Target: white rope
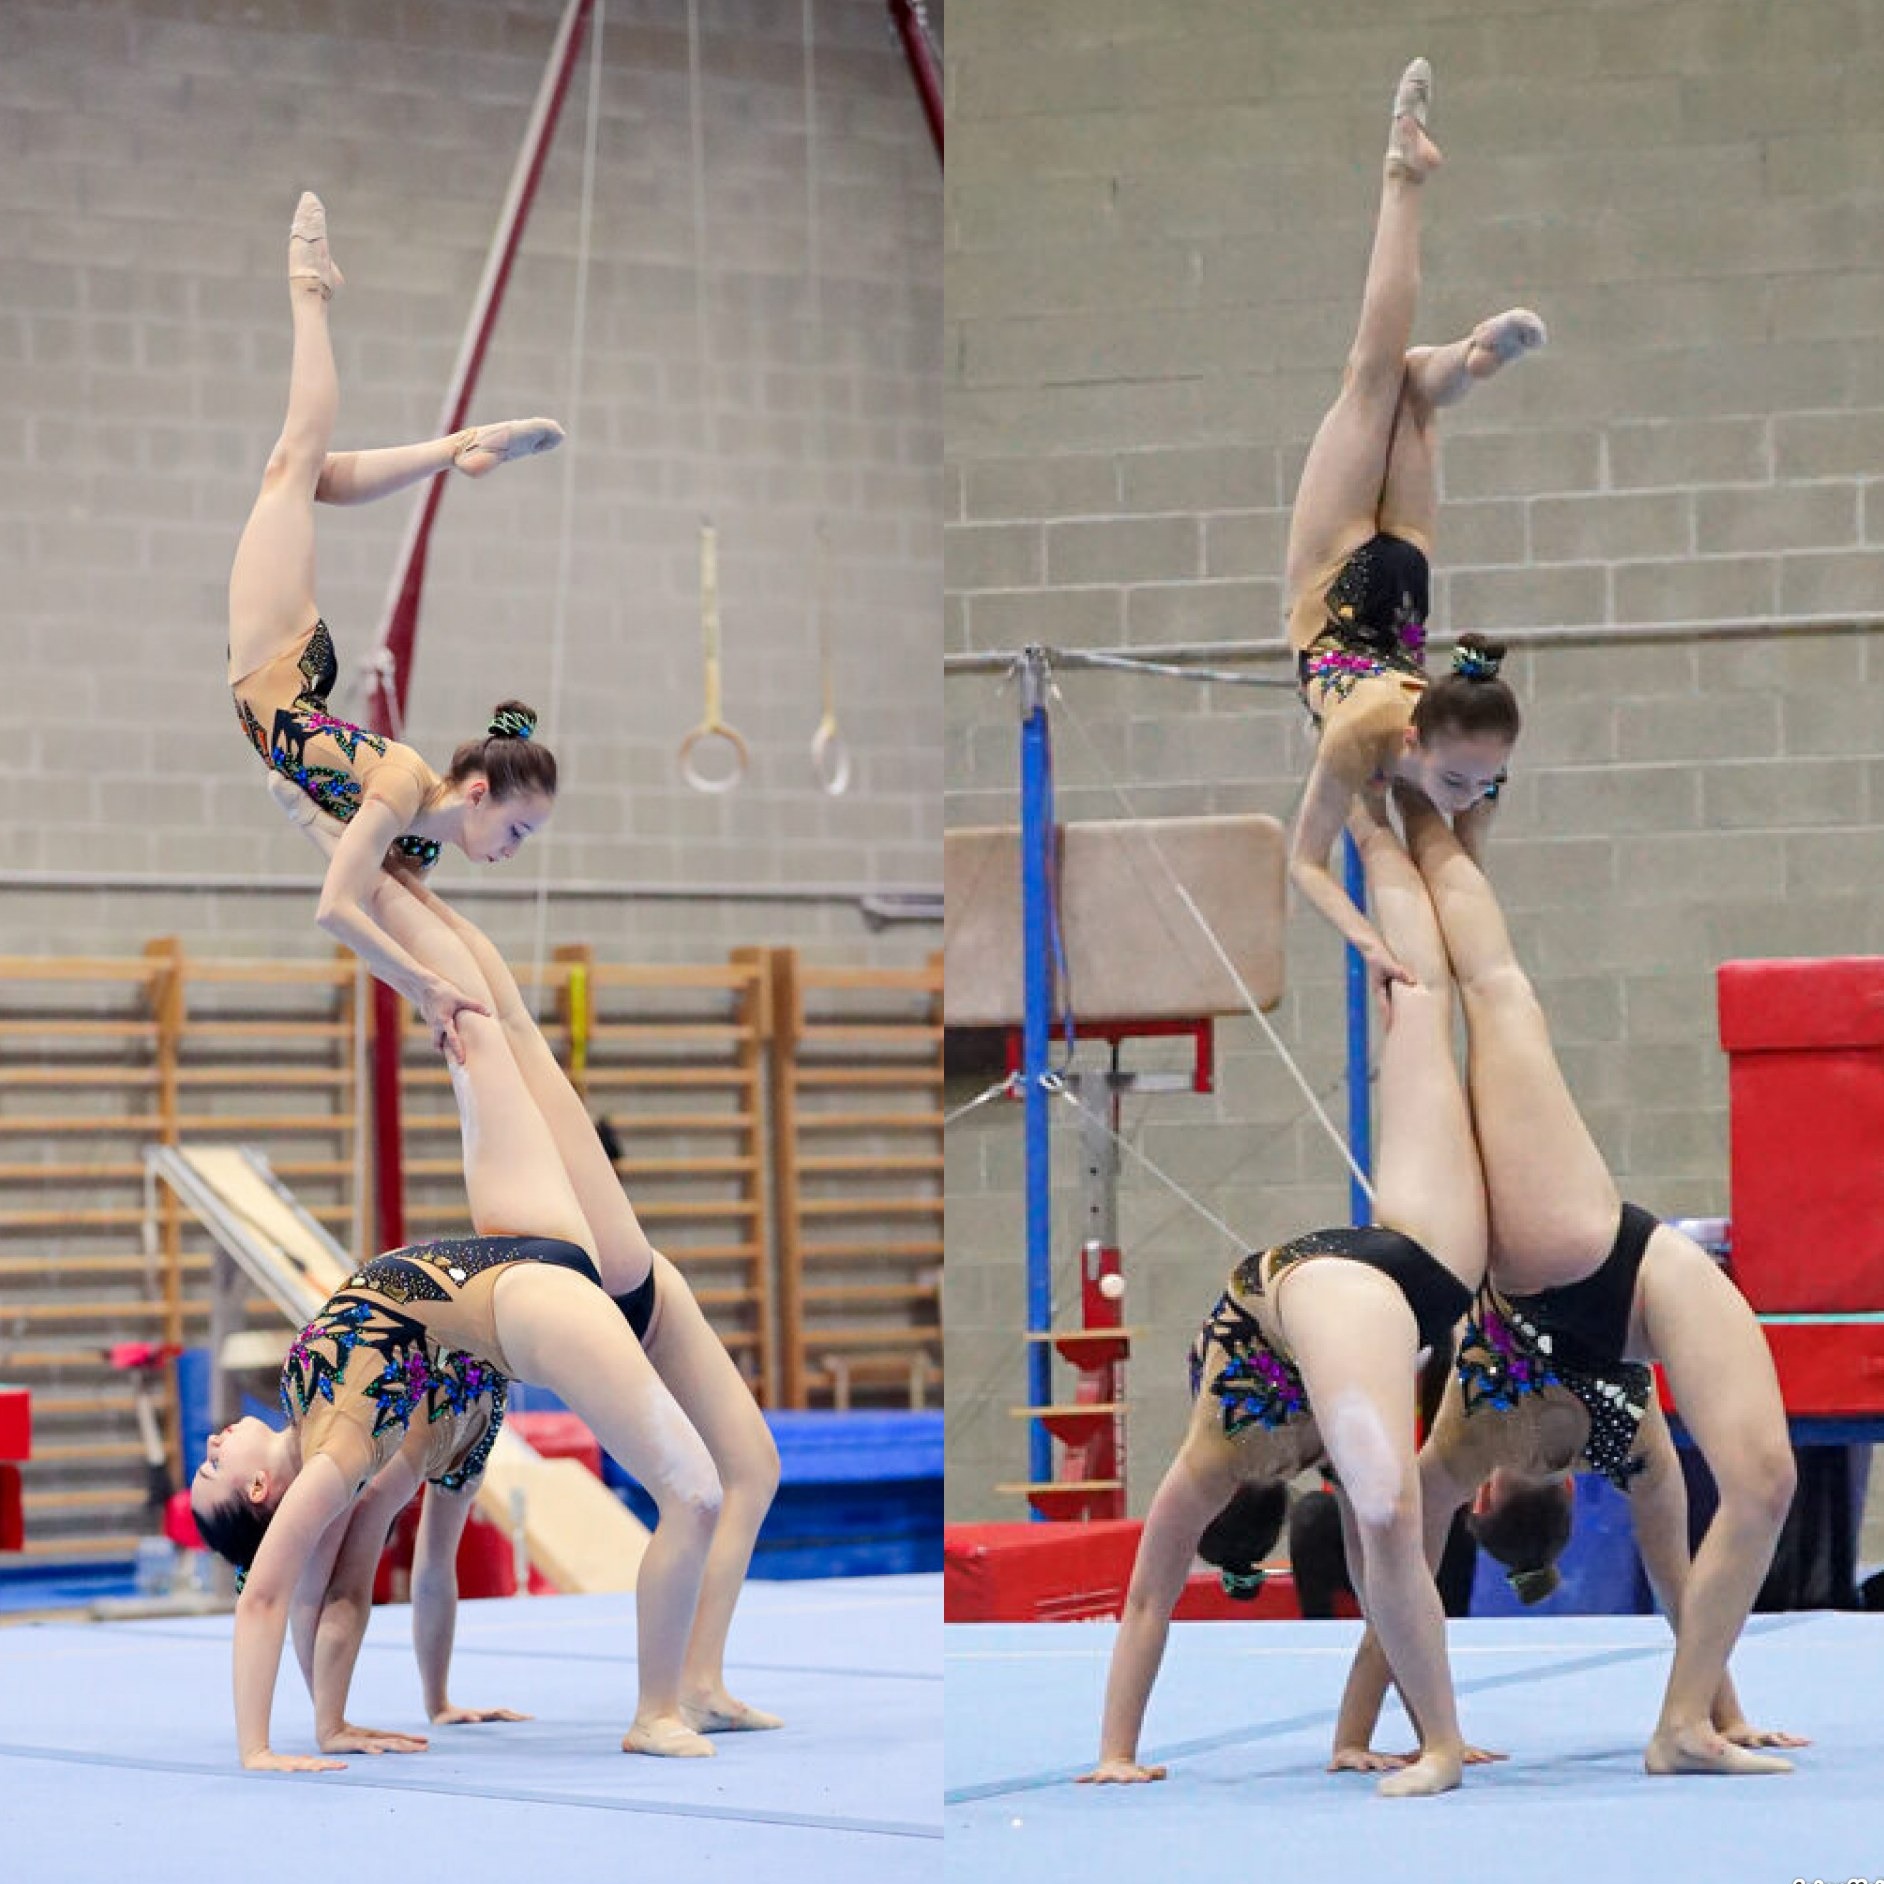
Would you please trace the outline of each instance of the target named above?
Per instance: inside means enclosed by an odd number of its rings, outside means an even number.
[[[549,687],[545,712],[551,729],[560,728],[564,689],[565,653],[575,542],[576,478],[582,429],[579,419],[586,348],[586,312],[589,285],[606,0],[595,0],[589,52],[590,67],[569,356],[569,376],[564,409],[571,419],[571,433],[562,453],[562,520],[553,600]],[[550,848],[555,827],[553,820],[536,838],[538,865],[533,956],[536,965],[533,1007],[539,1022],[544,1016],[547,993],[547,932]]]
[[[704,133],[698,0],[687,0],[688,51],[694,270],[694,303],[700,410],[701,488],[707,495],[708,475],[713,463],[712,433],[707,384],[710,361],[707,297],[708,247]],[[710,522],[712,505],[702,505]]]
[[[813,469],[820,484],[828,475],[828,428],[823,370],[824,316],[818,158],[814,0],[802,0],[803,81],[806,148],[806,265],[810,336],[807,363],[814,378]],[[840,796],[848,789],[852,770],[850,755],[838,728],[828,603],[829,540],[822,501],[813,508],[813,577],[809,594],[810,636],[819,664],[823,713],[813,736],[811,752],[814,775],[828,796]]]
[[[942,1122],[944,1129],[991,1101],[1014,1094],[1019,1087],[1021,1075],[1017,1072],[990,1086],[978,1095],[945,1115]]]
[[[1147,845],[1216,957],[1229,974],[1238,994],[1300,1090],[1312,1113],[1338,1151],[1351,1176],[1372,1202],[1375,1195],[1371,1184],[1355,1160],[1344,1137],[1325,1110],[1298,1063],[1250,991],[1221,942],[1170,863],[1155,837],[1146,829]],[[1050,682],[1051,692],[1087,745],[1101,773],[1104,784],[1113,792],[1129,817],[1138,817],[1128,795],[1112,774],[1099,746],[1056,682]]]
[[[1154,1178],[1182,1202],[1211,1225],[1231,1244],[1247,1254],[1255,1246],[1164,1171],[1149,1155],[1111,1129],[1107,1123],[1081,1104],[1076,1096],[1059,1076],[1049,1075],[1042,1080],[1046,1089],[1065,1099],[1085,1119],[1095,1124],[1113,1144],[1133,1158]]]

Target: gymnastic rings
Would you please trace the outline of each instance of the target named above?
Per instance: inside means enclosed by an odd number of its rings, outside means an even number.
[[[721,697],[721,644],[718,593],[716,533],[710,521],[703,520],[700,533],[700,606],[705,676],[705,696],[702,720],[683,738],[677,753],[677,764],[684,781],[698,791],[716,795],[733,790],[744,778],[750,757],[743,737],[723,719]],[[702,770],[699,762],[702,749],[710,749],[724,746],[732,757],[730,769]]]
[[[812,739],[810,750],[814,772],[822,789],[830,796],[840,796],[847,791],[852,775],[851,757],[838,729],[835,719],[828,707]]]
[[[813,770],[821,789],[830,797],[845,794],[852,778],[851,754],[840,732],[836,716],[832,658],[828,628],[828,539],[821,524],[817,533],[815,605],[821,681],[822,714],[809,748]]]

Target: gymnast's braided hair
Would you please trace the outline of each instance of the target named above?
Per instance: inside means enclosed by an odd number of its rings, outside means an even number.
[[[1524,1605],[1536,1604],[1552,1594],[1562,1582],[1557,1562],[1571,1535],[1573,1496],[1569,1480],[1554,1480],[1511,1490],[1486,1512],[1470,1514],[1467,1525],[1480,1547],[1505,1566],[1507,1580]]]
[[[1205,1531],[1197,1547],[1198,1556],[1219,1569],[1222,1585],[1228,1595],[1239,1600],[1254,1600],[1264,1579],[1260,1561],[1274,1548],[1286,1516],[1289,1499],[1287,1486],[1278,1480],[1242,1485]]]
[[[1443,737],[1494,737],[1515,743],[1521,729],[1521,717],[1515,694],[1499,672],[1507,652],[1505,645],[1475,634],[1462,635],[1451,657],[1451,671],[1426,687],[1415,706],[1412,723],[1422,745]]]
[[[511,699],[495,707],[484,736],[464,743],[453,754],[446,780],[455,785],[480,772],[489,781],[492,799],[503,803],[523,793],[534,791],[553,797],[557,789],[557,765],[552,753],[533,739],[538,717],[533,708]]]

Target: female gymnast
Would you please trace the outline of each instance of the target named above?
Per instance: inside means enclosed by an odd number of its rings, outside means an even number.
[[[324,206],[309,192],[301,197],[291,228],[288,271],[294,334],[287,414],[235,555],[230,578],[228,674],[243,731],[264,761],[350,827],[325,877],[318,921],[418,1006],[439,1043],[456,1052],[455,1014],[476,1005],[468,994],[414,960],[367,915],[365,893],[389,852],[424,866],[449,842],[480,863],[504,860],[549,817],[557,785],[554,757],[526,737],[534,718],[514,701],[499,707],[485,738],[461,745],[441,778],[412,749],[333,717],[327,703],[339,669],[330,635],[314,599],[314,504],[365,504],[453,468],[477,478],[511,459],[551,449],[563,439],[562,427],[547,419],[506,422],[402,447],[334,453],[329,448],[338,408],[338,382],[328,325],[328,302],[342,278],[328,251]]]
[[[1764,1577],[1792,1498],[1795,1470],[1775,1370],[1751,1309],[1709,1256],[1685,1234],[1622,1200],[1565,1084],[1536,995],[1516,959],[1502,914],[1482,870],[1430,805],[1401,793],[1407,838],[1430,893],[1466,1013],[1471,1101],[1489,1201],[1492,1261],[1425,1464],[1429,1537],[1497,1465],[1478,1528],[1496,1527],[1527,1481],[1559,1479],[1580,1454],[1629,1492],[1646,1567],[1677,1638],[1673,1665],[1644,1760],[1649,1773],[1751,1773],[1789,1771],[1790,1762],[1752,1747],[1803,1743],[1748,1727],[1727,1676],[1727,1661]],[[1716,1480],[1720,1505],[1691,1564],[1687,1561],[1685,1492],[1645,1365],[1662,1363],[1684,1420]],[[1541,1595],[1544,1552],[1533,1543],[1521,1576]],[[1343,1722],[1343,1745],[1366,1747],[1360,1712]]]
[[[1421,1496],[1431,1562],[1450,1514],[1469,1507],[1468,1526],[1480,1546],[1506,1567],[1507,1581],[1525,1604],[1543,1601],[1561,1584],[1555,1562],[1571,1536],[1574,1499],[1569,1471],[1598,1471],[1628,1495],[1632,1527],[1644,1569],[1664,1617],[1677,1618],[1690,1570],[1685,1482],[1648,1367],[1626,1360],[1603,1368],[1553,1365],[1504,1320],[1485,1293],[1468,1321],[1455,1373],[1420,1457]],[[1377,1642],[1366,1632],[1344,1692],[1329,1770],[1389,1770],[1400,1756],[1376,1752],[1370,1745],[1390,1677]],[[1747,1720],[1730,1675],[1724,1669],[1709,1712],[1713,1730],[1734,1747],[1800,1747],[1810,1744],[1800,1736],[1756,1728]],[[1506,1757],[1468,1746],[1467,1763]]]
[[[433,1350],[427,1357],[430,1379],[404,1439],[341,1523],[332,1526],[297,1583],[290,1616],[296,1652],[315,1709],[316,1742],[324,1753],[417,1752],[429,1744],[423,1736],[356,1725],[346,1718],[347,1691],[369,1619],[375,1573],[391,1526],[416,1489],[425,1485],[412,1572],[412,1625],[426,1713],[433,1725],[529,1719],[507,1708],[467,1708],[452,1703],[447,1688],[457,1604],[456,1554],[488,1457],[502,1424],[508,1382],[496,1368],[455,1350]],[[215,1473],[199,1471],[192,1498],[204,1540],[229,1560],[246,1566],[267,1527],[268,1507],[241,1496],[210,1497],[208,1480],[225,1480],[251,1463],[244,1449],[270,1457],[284,1438],[259,1423],[240,1422],[210,1439],[205,1463],[217,1461]],[[292,1396],[283,1396],[290,1422],[300,1416]]]
[[[256,1770],[321,1770],[334,1762],[274,1752],[269,1745],[269,1714],[286,1626],[297,1592],[324,1590],[352,1506],[401,1452],[422,1457],[426,1431],[415,1424],[444,1368],[443,1347],[557,1392],[655,1497],[660,1516],[639,1571],[636,1599],[640,1698],[623,1750],[682,1756],[713,1751],[682,1713],[683,1664],[722,1493],[712,1456],[601,1289],[594,1242],[549,1130],[495,1018],[467,1013],[460,1024],[465,1058],[450,1068],[463,1126],[467,1190],[478,1235],[400,1249],[365,1264],[293,1341],[281,1385],[292,1423],[279,1433],[250,1417],[213,1439],[192,1486],[192,1505],[207,1536],[223,1525],[226,1508],[249,1506],[261,1524],[235,1615],[234,1646],[237,1728],[242,1764]]]
[[[1328,859],[1356,794],[1388,778],[1409,780],[1458,822],[1468,846],[1476,847],[1519,731],[1518,702],[1497,673],[1502,647],[1465,636],[1448,675],[1428,685],[1424,665],[1431,554],[1437,517],[1437,413],[1547,338],[1542,321],[1521,307],[1487,319],[1464,338],[1439,348],[1410,346],[1420,281],[1420,216],[1424,186],[1442,158],[1425,130],[1432,85],[1430,65],[1418,58],[1405,71],[1395,95],[1377,224],[1356,334],[1338,396],[1316,433],[1305,462],[1292,515],[1285,574],[1290,642],[1296,651],[1300,694],[1321,735],[1291,842],[1291,877],[1311,903],[1363,955],[1375,984],[1409,979],[1409,972],[1330,871]]]
[[[682,1677],[681,1712],[704,1732],[777,1727],[778,1720],[728,1693],[721,1664],[735,1604],[779,1476],[776,1446],[744,1380],[706,1321],[678,1269],[650,1245],[575,1090],[542,1037],[500,955],[472,924],[424,887],[419,875],[448,840],[485,862],[505,858],[549,814],[555,763],[535,742],[528,712],[501,710],[488,738],[461,749],[437,794],[414,796],[417,756],[327,716],[322,705],[331,656],[290,704],[283,740],[256,739],[278,800],[328,856],[321,921],[360,953],[374,973],[417,1001],[445,1051],[458,1052],[457,1014],[494,1015],[591,1228],[599,1270],[674,1403],[709,1451],[724,1489]],[[391,452],[325,455],[338,397],[325,310],[338,276],[326,249],[324,211],[307,195],[297,211],[289,262],[296,339],[288,418],[238,556],[232,584],[232,674],[246,665],[237,648],[271,652],[261,673],[282,675],[326,640],[313,598],[312,494],[359,502],[456,464],[478,475],[506,457],[555,444],[562,433],[547,421],[499,427]],[[306,765],[301,733],[327,741],[321,766]],[[391,841],[397,870],[381,867]]]
[[[1140,1764],[1136,1748],[1174,1609],[1204,1529],[1244,1482],[1286,1480],[1326,1455],[1338,1473],[1357,1584],[1421,1728],[1420,1757],[1379,1782],[1386,1795],[1435,1793],[1459,1785],[1463,1752],[1448,1666],[1442,1606],[1425,1562],[1413,1439],[1417,1352],[1448,1341],[1484,1273],[1486,1208],[1464,1097],[1451,1052],[1452,1000],[1444,950],[1425,889],[1398,840],[1357,806],[1352,820],[1383,934],[1415,975],[1389,992],[1391,1018],[1380,1052],[1376,1225],[1311,1232],[1239,1263],[1192,1349],[1193,1410],[1181,1451],[1152,1499],[1110,1665],[1098,1763],[1088,1782],[1160,1780],[1165,1768]]]

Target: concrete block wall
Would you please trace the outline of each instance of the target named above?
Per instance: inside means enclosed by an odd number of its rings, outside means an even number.
[[[799,0],[700,0],[706,272],[696,271],[686,5],[680,0],[614,0],[603,44],[586,345],[572,347],[589,57],[578,68],[474,407],[482,417],[549,411],[569,425],[564,453],[449,489],[434,537],[407,736],[438,763],[508,694],[535,702],[565,770],[558,816],[511,877],[698,888],[693,900],[551,904],[549,942],[580,936],[615,958],[715,955],[732,944],[790,940],[846,960],[905,959],[934,947],[933,928],[868,932],[853,903],[723,898],[720,886],[927,888],[939,883],[940,685],[934,670],[939,553],[941,179],[916,100],[875,0],[816,0],[815,275]],[[332,310],[343,392],[339,447],[431,433],[562,6],[559,0],[283,0],[248,10],[203,0],[25,0],[0,10],[0,619],[0,766],[12,806],[0,838],[0,950],[112,952],[167,931],[208,952],[324,951],[304,896],[21,886],[29,874],[312,877],[312,857],[279,828],[222,683],[227,566],[283,408],[289,353],[282,239],[299,188],[322,191],[348,286]],[[374,636],[411,499],[320,515],[318,593],[347,670]],[[727,716],[752,742],[752,769],[740,791],[709,799],[677,777],[674,749],[702,710],[697,523],[709,511],[719,527]],[[826,521],[838,714],[857,765],[847,797],[818,789],[807,751],[822,708],[813,611],[817,522]],[[534,939],[534,910],[476,901],[509,948]],[[447,895],[482,875],[454,855],[439,872]],[[705,293],[705,375],[695,308]]]
[[[953,144],[947,189],[946,646],[952,650],[1282,641],[1280,570],[1289,498],[1353,332],[1391,88],[1406,59],[1425,52],[1438,72],[1434,131],[1448,161],[1429,189],[1420,339],[1444,339],[1514,302],[1545,314],[1553,345],[1447,415],[1434,619],[1439,631],[1578,631],[1521,647],[1512,667],[1529,720],[1491,856],[1521,954],[1538,981],[1573,1088],[1626,1193],[1670,1215],[1728,1210],[1724,1063],[1714,1025],[1713,969],[1724,957],[1884,951],[1884,735],[1884,308],[1875,261],[1884,227],[1884,150],[1869,103],[1884,72],[1884,12],[1703,0],[1656,6],[1357,0],[1305,10],[1274,0],[1095,0],[1007,9],[957,4],[949,49]],[[1055,734],[1064,817],[1257,809],[1289,819],[1311,746],[1287,691],[1065,672]],[[1024,1474],[1021,1234],[1018,1114],[990,1105],[953,1127],[949,1167],[950,1509],[958,1519],[1019,1514],[991,1485]],[[1251,1021],[1224,1022],[1218,1094],[1127,1102],[1132,1140],[1253,1243],[1346,1215],[1341,1167]],[[1130,1285],[1133,1505],[1141,1511],[1182,1429],[1182,1352],[1234,1254],[1215,1229],[1151,1180],[1127,1177],[1122,1214]],[[946,684],[948,819],[1008,823],[1016,816],[1016,705],[995,676],[955,673]],[[1344,1104],[1341,967],[1331,931],[1297,915],[1279,1029],[1317,1091]],[[1070,1131],[1056,1188],[1062,1296],[1071,1297],[1078,1196]],[[1279,653],[1240,670],[1281,680]]]

